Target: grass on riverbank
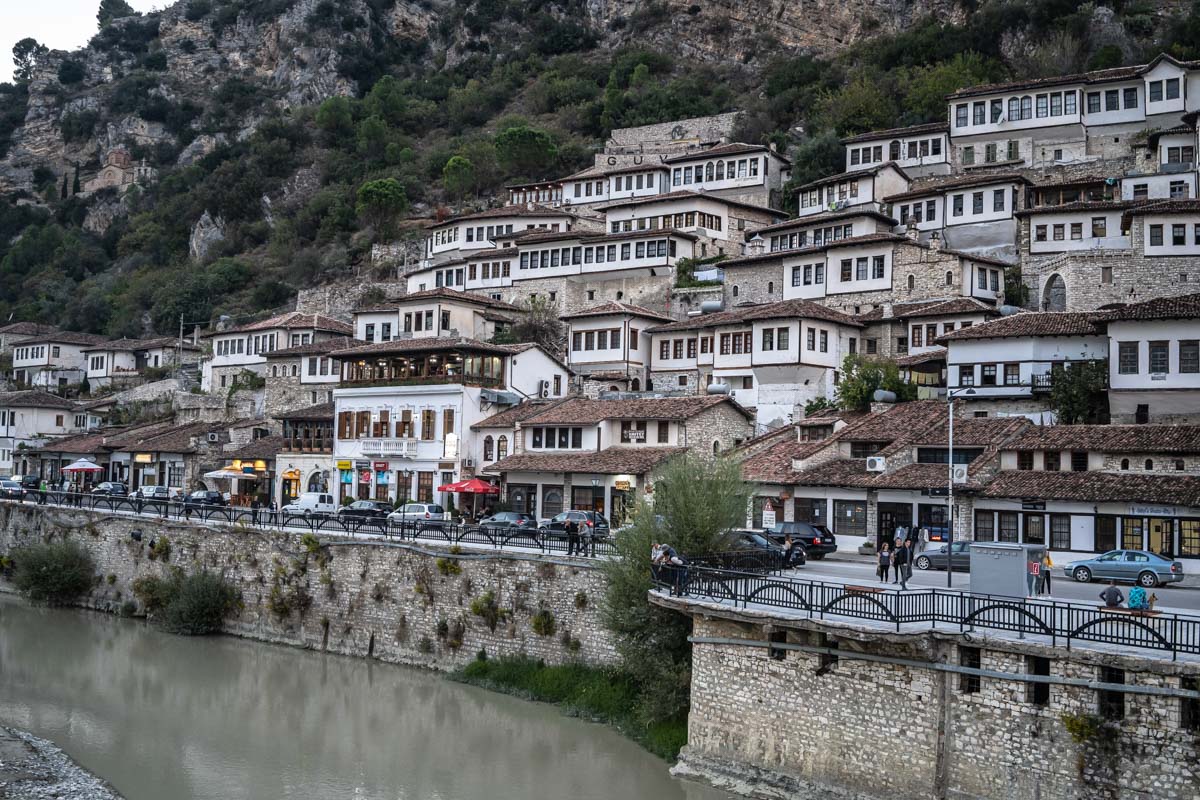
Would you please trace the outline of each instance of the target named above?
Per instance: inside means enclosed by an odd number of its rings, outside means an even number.
[[[659,757],[673,761],[687,738],[686,717],[645,724],[637,718],[640,691],[632,679],[619,671],[575,664],[549,667],[542,661],[526,658],[504,658],[500,659],[477,659],[452,676],[455,680],[527,699],[557,704],[568,714],[609,724]]]

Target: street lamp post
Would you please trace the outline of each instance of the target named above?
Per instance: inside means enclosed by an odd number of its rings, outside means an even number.
[[[958,390],[951,389],[947,391],[948,405],[948,454],[947,521],[948,539],[946,557],[947,588],[952,588],[952,558],[956,527],[956,517],[954,505],[954,423],[954,401],[956,396],[960,394],[968,396],[975,394],[975,390],[969,386]]]

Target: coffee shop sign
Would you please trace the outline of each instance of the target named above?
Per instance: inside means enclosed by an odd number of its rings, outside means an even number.
[[[1158,517],[1172,517],[1177,516],[1177,507],[1171,506],[1141,505],[1133,504],[1129,506],[1129,513],[1133,516]]]

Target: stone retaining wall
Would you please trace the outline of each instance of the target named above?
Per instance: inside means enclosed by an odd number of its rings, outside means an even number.
[[[301,534],[158,521],[63,509],[5,505],[0,508],[0,553],[6,554],[22,543],[58,538],[80,540],[95,557],[98,586],[80,605],[115,613],[134,598],[132,582],[143,575],[162,576],[177,567],[189,572],[204,568],[221,574],[240,588],[245,608],[225,625],[228,633],[248,638],[444,670],[458,669],[485,649],[490,657],[526,655],[554,664],[578,660],[590,664],[616,664],[614,643],[601,624],[598,610],[606,582],[594,564],[569,559],[473,552],[454,553],[436,546],[355,541],[339,537],[320,537],[320,550],[310,550]],[[471,610],[472,602],[491,592],[501,613],[494,630]],[[544,609],[553,621],[553,633],[534,632],[532,618]],[[170,549],[167,560],[150,557],[150,543],[166,538]],[[131,538],[132,531],[141,531],[141,542]],[[0,590],[12,590],[2,580]]]

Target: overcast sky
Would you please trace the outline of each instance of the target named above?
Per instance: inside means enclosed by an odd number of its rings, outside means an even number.
[[[11,53],[14,43],[26,37],[32,37],[42,44],[54,49],[73,50],[83,46],[97,31],[96,15],[100,0],[0,0],[0,82],[11,81],[13,66]],[[127,0],[131,6],[141,12],[170,5],[169,0]]]

